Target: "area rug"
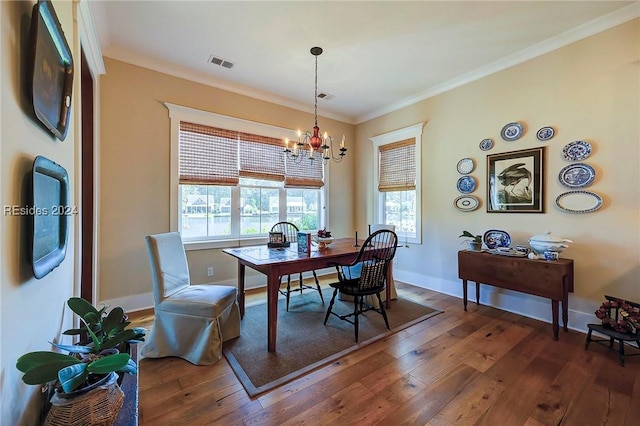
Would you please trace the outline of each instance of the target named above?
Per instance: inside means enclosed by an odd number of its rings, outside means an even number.
[[[381,315],[372,310],[359,317],[359,342],[355,343],[354,326],[332,315],[325,326],[323,322],[333,289],[329,288],[323,291],[324,303],[323,305],[316,290],[307,290],[301,295],[291,297],[289,310],[287,313],[284,297],[278,302],[277,351],[271,354],[267,349],[267,334],[266,303],[247,307],[241,325],[241,336],[223,344],[223,352],[236,375],[250,396],[256,396],[310,372],[347,354],[442,312],[401,297],[391,302],[391,308],[387,312],[391,330],[387,330]],[[333,311],[342,314],[352,312],[354,303],[337,299]]]

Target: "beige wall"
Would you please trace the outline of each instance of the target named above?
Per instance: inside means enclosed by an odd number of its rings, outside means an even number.
[[[100,205],[99,240],[99,300],[119,299],[117,303],[129,309],[149,306],[151,287],[149,266],[144,240],[145,235],[169,231],[170,159],[170,121],[165,102],[290,129],[306,129],[313,124],[313,115],[244,96],[239,95],[114,60],[105,58],[106,74],[100,77],[101,98],[100,173],[99,201]],[[338,235],[353,235],[353,166],[357,151],[351,142],[349,154],[341,164],[330,164],[329,191],[331,195],[328,218],[329,227]],[[205,276],[207,266],[213,266],[215,271],[214,282],[234,282],[237,267],[231,257],[216,250],[200,250],[187,253],[194,283],[213,281]],[[319,125],[334,134],[345,134],[348,141],[354,141],[354,126],[320,117]]]
[[[65,310],[65,301],[74,294],[75,246],[77,216],[71,217],[66,256],[62,264],[39,281],[33,277],[26,252],[26,217],[3,214],[0,231],[0,277],[0,384],[1,388],[0,425],[37,425],[40,405],[40,386],[25,385],[21,379],[22,374],[15,368],[16,359],[26,352],[52,349],[47,342],[59,340],[61,331],[72,327],[70,315]],[[34,2],[12,2],[4,1],[0,3],[1,33],[1,135],[0,158],[2,206],[27,206],[25,175],[31,172],[34,159],[37,155],[42,155],[62,165],[68,171],[70,184],[70,205],[76,205],[76,156],[77,142],[75,125],[78,121],[77,103],[79,84],[76,78],[73,91],[71,127],[63,143],[36,122],[33,111],[23,92],[27,71],[23,61],[26,57],[31,13]],[[75,58],[75,73],[79,76],[79,51],[73,14],[74,4],[68,1],[54,1],[53,4]]]
[[[461,285],[457,277],[456,253],[463,247],[458,236],[464,229],[481,234],[492,228],[509,231],[514,244],[526,244],[529,237],[547,230],[575,242],[561,256],[575,259],[575,292],[570,298],[570,326],[580,327],[586,321],[593,321],[593,314],[605,293],[640,301],[640,130],[640,19],[630,22],[498,73],[357,126],[356,134],[361,160],[357,165],[356,205],[367,207],[367,214],[356,216],[356,226],[361,229],[373,219],[372,188],[361,183],[370,182],[373,175],[367,159],[372,158],[372,144],[367,138],[420,122],[426,122],[422,139],[422,232],[423,244],[400,250],[395,268],[397,278],[452,294],[461,295]],[[546,214],[486,213],[486,155],[547,145],[545,166]],[[562,148],[569,142],[584,139],[592,144],[593,152],[585,162],[593,166],[597,174],[595,182],[587,189],[598,193],[605,200],[602,209],[588,214],[569,214],[558,209],[554,201],[558,195],[568,190],[558,182],[558,172],[569,163],[561,157]],[[458,196],[456,163],[463,157],[472,157],[478,165],[472,174],[480,185],[473,194],[482,200],[481,208],[472,212],[460,212],[454,208],[453,201]],[[547,301],[514,293],[486,291],[486,301],[506,309],[548,319],[550,314]],[[526,133],[518,141],[506,142],[500,138],[500,129],[511,120],[525,123]],[[549,124],[556,129],[556,137],[545,143],[536,140],[536,130]],[[481,151],[477,145],[483,138],[493,138],[496,144],[490,152]]]

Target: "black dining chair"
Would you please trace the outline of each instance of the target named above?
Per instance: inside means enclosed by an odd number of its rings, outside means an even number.
[[[297,236],[299,229],[296,225],[290,222],[282,221],[284,222],[279,222],[273,225],[270,232],[281,232],[287,241],[295,243],[297,240]],[[291,289],[291,275],[287,275],[287,284],[286,289],[279,288],[279,292],[286,297],[286,310],[289,311],[290,294],[293,292],[298,292],[302,293],[303,289],[314,289],[314,287],[304,284],[302,276],[302,273],[299,273],[299,287]],[[316,285],[315,289],[319,292],[323,305],[324,301],[322,292],[316,272],[313,269],[312,272]],[[279,276],[279,280],[283,279]]]
[[[365,241],[360,250],[356,259],[351,264],[335,264],[339,281],[329,284],[334,290],[325,318],[325,326],[331,314],[341,319],[349,322],[355,326],[355,341],[358,342],[359,316],[368,311],[374,311],[381,314],[388,330],[389,326],[388,319],[380,295],[386,288],[387,272],[395,255],[397,243],[397,235],[392,230],[379,230],[371,234]],[[340,314],[333,311],[334,302],[338,293],[353,297],[354,307],[353,312],[346,314]],[[378,307],[373,306],[367,302],[366,297],[374,295],[377,297]],[[358,269],[358,274],[350,272]],[[359,268],[354,268],[357,264]]]

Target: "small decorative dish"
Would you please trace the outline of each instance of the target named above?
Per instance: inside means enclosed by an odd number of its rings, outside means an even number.
[[[483,236],[483,240],[486,246],[490,249],[494,249],[504,247],[509,247],[511,243],[511,239],[509,234],[505,231],[501,230],[487,230]]]
[[[589,191],[569,191],[559,195],[554,202],[560,209],[570,213],[589,213],[598,210],[602,205],[602,198],[598,195]]]
[[[474,160],[470,158],[462,158],[457,164],[457,171],[461,174],[465,175],[470,173],[474,170],[475,166]]]
[[[547,126],[548,127],[543,127],[539,129],[536,135],[538,140],[542,141],[546,141],[549,140],[554,137],[555,133],[555,131],[553,127]]]
[[[595,170],[590,165],[583,163],[577,163],[575,164],[571,164],[563,168],[559,173],[559,180],[562,185],[571,188],[583,188],[592,184],[595,178]]]
[[[518,122],[511,122],[504,126],[501,131],[501,137],[506,141],[513,141],[519,139],[523,134],[523,129],[522,125]]]
[[[589,157],[591,153],[591,146],[589,142],[582,140],[571,142],[563,147],[562,155],[565,160],[572,161],[581,161]]]
[[[475,190],[476,186],[476,184],[475,180],[472,176],[466,175],[461,177],[460,177],[457,182],[457,189],[462,193],[466,194],[471,193]]]
[[[513,249],[507,248],[499,248],[495,249],[491,249],[487,250],[489,253],[513,257],[527,257],[529,253],[527,253]]]
[[[318,250],[326,250],[333,241],[333,237],[317,237],[317,236],[312,238],[312,239],[316,244],[317,242]]]
[[[480,149],[484,151],[490,150],[493,147],[494,143],[493,139],[488,138],[482,140],[479,145]]]
[[[469,195],[466,195],[458,197],[454,200],[454,205],[458,210],[463,211],[472,211],[478,208],[479,204],[479,200],[475,196]]]

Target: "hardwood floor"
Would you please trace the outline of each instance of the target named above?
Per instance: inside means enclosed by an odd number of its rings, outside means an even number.
[[[141,359],[139,373],[140,425],[291,425],[295,424],[378,425],[528,425],[640,425],[640,357],[627,357],[625,367],[619,366],[617,353],[595,343],[584,349],[585,334],[560,330],[560,340],[554,342],[550,324],[470,302],[468,312],[464,312],[461,299],[397,282],[398,292],[445,312],[355,352],[290,383],[253,399],[249,398],[224,358],[214,366],[196,366],[177,358]],[[151,313],[131,313],[130,318],[136,324],[148,325],[154,320]],[[248,303],[265,298],[263,291],[247,295]],[[628,353],[640,352],[629,348]]]

